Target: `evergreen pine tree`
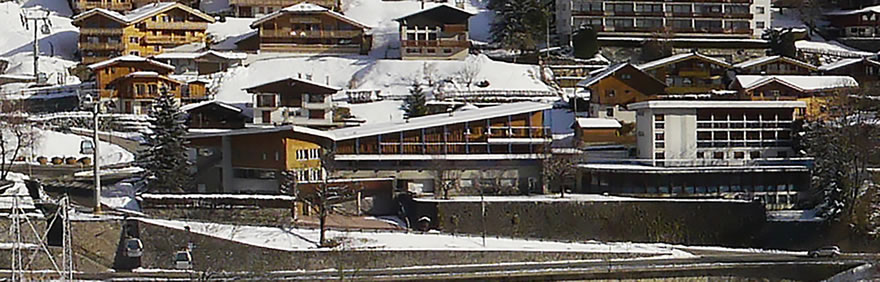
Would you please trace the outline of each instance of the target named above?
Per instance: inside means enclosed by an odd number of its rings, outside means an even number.
[[[409,90],[409,94],[404,101],[402,108],[404,110],[406,118],[410,118],[422,116],[427,115],[428,111],[426,103],[426,97],[424,92],[419,82],[413,82]]]
[[[488,7],[495,12],[495,19],[490,28],[491,41],[498,44],[503,48],[515,50],[536,50],[539,43],[544,41],[547,33],[547,18],[551,16],[548,10],[549,1],[539,0],[491,0]]]
[[[596,32],[592,26],[587,26],[580,29],[573,35],[572,41],[574,52],[574,57],[582,59],[589,59],[593,57],[598,53],[599,49],[598,41]]]
[[[147,148],[139,153],[137,163],[146,170],[148,192],[182,192],[190,182],[185,135],[187,131],[185,120],[185,114],[180,109],[172,94],[163,88],[160,95],[153,102],[153,110],[149,113],[151,133],[143,134]]]

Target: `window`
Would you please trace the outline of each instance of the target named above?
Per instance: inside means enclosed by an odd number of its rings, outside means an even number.
[[[607,90],[606,91],[606,96],[609,97],[614,97],[615,95],[615,90],[611,89]]]
[[[633,20],[631,19],[611,19],[610,22],[610,26],[615,27],[633,27],[634,25]]]
[[[660,132],[662,133],[656,133],[655,136],[655,140],[661,141],[664,140],[664,133]]]
[[[704,152],[697,152],[696,154],[696,158],[701,159],[705,157],[705,156]]]
[[[308,94],[308,102],[311,103],[324,103],[325,99],[325,95],[319,94]]]
[[[665,127],[664,123],[655,123],[655,129],[664,129]]]
[[[665,153],[663,152],[656,152],[655,155],[655,159],[665,159]]]
[[[459,180],[459,186],[463,188],[469,188],[473,187],[473,180],[467,179],[461,179],[463,180]]]
[[[744,159],[745,153],[743,152],[734,152],[734,158],[737,159]]]
[[[655,148],[660,149],[666,148],[665,147],[665,143],[663,141],[659,141],[655,143]]]
[[[724,157],[724,152],[714,152],[713,155],[713,159],[723,159]]]
[[[765,23],[762,21],[756,21],[755,25],[756,27],[756,29],[764,29],[765,27]]]
[[[659,114],[654,116],[655,121],[659,121],[661,122],[665,120],[665,115],[661,114]]]
[[[753,151],[751,152],[750,153],[750,159],[760,159],[761,157],[761,153],[758,151]]]
[[[139,51],[130,51],[129,54],[134,56],[138,56],[140,55]]]
[[[257,106],[260,107],[275,107],[275,99],[276,95],[268,94],[270,95],[258,95],[257,98]]]
[[[443,53],[446,54],[450,54],[452,53],[452,49],[451,49],[445,48],[447,49],[443,49]]]
[[[632,78],[630,74],[623,74],[619,77],[624,80],[628,80]]]
[[[607,108],[606,111],[606,117],[613,117],[614,115],[614,109],[612,108]]]
[[[765,7],[761,6],[756,6],[756,14],[764,14],[765,12]]]
[[[161,51],[161,47],[159,46],[154,46],[154,50],[155,52],[159,52]]]

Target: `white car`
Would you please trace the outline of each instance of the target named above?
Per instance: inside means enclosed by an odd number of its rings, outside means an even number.
[[[141,257],[143,254],[143,245],[140,239],[134,238],[128,238],[130,239],[126,239],[125,244],[126,255],[129,257]]]
[[[841,253],[839,247],[835,246],[828,246],[813,250],[808,252],[808,256],[813,258],[824,257],[831,257],[833,258],[839,256]]]
[[[174,258],[174,267],[177,269],[192,269],[192,257],[189,251],[179,251],[175,253]]]

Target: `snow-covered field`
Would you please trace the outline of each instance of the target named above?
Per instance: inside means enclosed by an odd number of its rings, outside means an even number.
[[[71,157],[77,158],[86,157],[91,157],[91,154],[80,154],[80,148],[81,142],[85,140],[91,140],[91,138],[72,134],[40,129],[36,129],[38,137],[32,153],[28,148],[21,154],[35,157],[44,156],[50,159],[57,156],[62,158]],[[134,160],[134,155],[120,146],[101,141],[100,143],[100,160],[103,165],[130,162]]]
[[[344,239],[344,248],[366,250],[451,250],[474,251],[490,250],[495,251],[545,251],[568,252],[615,253],[670,255],[683,258],[694,256],[686,252],[675,250],[659,244],[587,242],[574,243],[489,237],[486,238],[486,246],[482,246],[482,239],[477,236],[456,236],[445,234],[432,234],[393,232],[347,232],[331,230],[327,232],[328,238]],[[143,222],[181,230],[188,226],[195,233],[261,247],[287,251],[316,250],[315,244],[319,236],[319,229],[263,227],[259,226],[232,225],[186,221],[139,218]]]

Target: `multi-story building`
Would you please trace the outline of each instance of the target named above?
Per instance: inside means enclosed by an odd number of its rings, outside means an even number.
[[[469,29],[469,18],[475,14],[458,8],[443,4],[395,19],[400,25],[401,58],[405,60],[436,59],[444,59],[453,60],[465,58],[469,52],[470,43],[468,35]]]
[[[738,74],[767,75],[808,75],[817,71],[817,67],[811,64],[795,59],[778,55],[773,56],[767,56],[749,60],[733,65],[733,67]]]
[[[851,58],[841,59],[833,63],[823,65],[818,68],[823,75],[836,75],[851,76],[857,80],[860,85],[871,87],[877,87],[880,80],[880,63],[876,60],[867,57],[865,58]]]
[[[832,23],[828,29],[829,33],[838,37],[837,40],[845,44],[865,50],[876,51],[880,50],[880,46],[876,43],[880,42],[880,6],[876,5],[858,9],[833,11],[825,13],[825,17]]]
[[[253,111],[254,115],[253,123],[266,125],[279,124],[291,124],[324,127],[334,126],[334,108],[330,97],[342,89],[303,79],[288,77],[243,89],[249,93],[254,94]]]
[[[838,96],[858,92],[859,84],[855,79],[849,76],[821,76],[799,75],[737,75],[731,85],[731,89],[738,90],[740,99],[757,101],[776,100],[802,101],[806,103],[805,117],[809,119],[823,118],[834,113],[834,109],[829,108],[829,103]]]
[[[638,68],[659,80],[665,82],[667,86],[664,92],[672,94],[695,93],[708,93],[714,90],[721,90],[728,89],[724,79],[732,65],[723,60],[707,56],[696,52],[673,55],[639,65]]]
[[[181,99],[181,89],[186,86],[181,82],[168,77],[175,70],[173,66],[141,57],[133,56],[121,56],[115,58],[92,64],[88,66],[95,74],[96,86],[100,94],[101,99],[109,99],[117,102],[115,111],[123,113],[142,114],[148,113],[151,107],[153,99],[158,96],[161,90],[165,89],[174,94],[176,98]]]
[[[694,197],[723,197],[761,200],[770,208],[790,208],[797,200],[799,191],[805,191],[809,186],[809,159],[797,157],[791,142],[796,133],[796,121],[803,117],[798,114],[807,105],[799,101],[681,101],[659,100],[630,104],[629,108],[637,111],[637,135],[638,159],[596,161],[579,166],[578,186],[582,192],[661,196]]]
[[[181,110],[187,113],[187,128],[194,129],[237,129],[244,128],[247,118],[241,109],[232,105],[215,100],[189,104],[180,107]]]
[[[677,37],[707,37],[750,38],[760,37],[764,29],[770,27],[770,0],[712,0],[706,1],[684,0],[660,1],[634,0],[625,1],[611,0],[556,0],[557,29],[562,39],[568,39],[579,27],[592,26],[600,36],[631,37],[652,37],[659,33],[673,33]]]
[[[664,93],[666,85],[662,82],[628,63],[619,63],[602,70],[594,71],[590,77],[578,83],[577,87],[581,89],[580,93],[589,93],[589,113],[590,117],[616,119],[620,121],[630,123],[635,122],[635,113],[624,109],[626,104],[654,99],[656,95]]]
[[[176,2],[167,2],[149,4],[124,14],[102,9],[93,9],[75,16],[72,23],[80,28],[79,45],[82,62],[86,64],[96,62],[123,55],[150,56],[162,53],[167,48],[190,43],[205,42],[207,24],[214,22],[213,18],[197,10]]]
[[[128,0],[74,0],[71,2],[73,10],[77,13],[89,10],[98,8],[113,11],[120,12],[124,12],[133,9],[133,3]]]
[[[271,14],[284,8],[306,2],[321,6],[331,10],[338,11],[340,6],[339,0],[254,0],[229,0],[229,4],[233,12],[236,17],[262,17]]]
[[[372,44],[372,37],[366,33],[370,28],[362,23],[319,5],[304,2],[274,12],[254,21],[250,27],[258,30],[260,51],[308,53],[337,54],[368,54]]]

